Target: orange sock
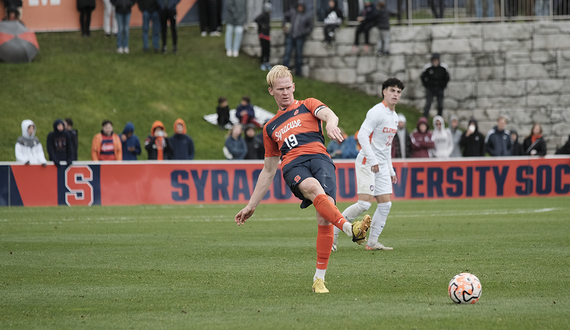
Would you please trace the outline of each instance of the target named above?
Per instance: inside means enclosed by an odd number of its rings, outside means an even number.
[[[318,225],[318,234],[316,243],[317,257],[317,262],[316,269],[326,269],[328,265],[329,258],[331,253],[331,249],[334,239],[334,231],[332,226],[328,225],[324,226]]]
[[[348,221],[344,217],[334,204],[334,203],[329,200],[326,194],[317,195],[313,201],[313,203],[318,213],[326,220],[331,223],[342,231],[344,223]]]

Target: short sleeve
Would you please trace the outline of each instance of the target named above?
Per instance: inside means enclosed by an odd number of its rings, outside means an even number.
[[[308,110],[314,115],[316,116],[315,112],[327,106],[320,101],[320,100],[313,98],[307,98],[303,103]]]
[[[265,127],[263,130],[263,140],[265,151],[265,157],[270,157],[281,156],[281,154],[277,144],[269,136]]]

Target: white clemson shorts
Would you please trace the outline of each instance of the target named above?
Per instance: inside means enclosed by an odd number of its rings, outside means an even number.
[[[362,164],[362,158],[358,157],[355,163],[355,171],[357,182],[357,194],[366,194],[375,196],[393,193],[391,178],[388,166],[384,165],[379,165],[379,173],[372,173],[370,165]]]

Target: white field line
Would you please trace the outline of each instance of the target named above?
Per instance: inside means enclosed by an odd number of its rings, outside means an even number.
[[[39,221],[30,221],[10,219],[0,219],[0,223],[10,224],[33,225],[89,224],[94,224],[115,223],[119,224],[128,223],[166,223],[179,222],[183,223],[192,222],[234,222],[233,216],[221,215],[213,215],[187,216],[181,215],[159,218],[152,216],[136,216],[102,217],[89,217],[79,220],[70,218],[66,219]],[[525,209],[508,211],[491,209],[487,210],[446,211],[428,212],[392,212],[389,217],[393,219],[396,218],[416,218],[420,217],[424,218],[433,217],[457,217],[476,216],[499,215],[527,214],[542,213],[558,210],[562,210],[562,208],[544,208],[542,209]],[[310,212],[311,216],[303,217],[289,217],[269,218],[258,216],[253,217],[249,220],[255,222],[286,221],[315,220],[314,213]]]

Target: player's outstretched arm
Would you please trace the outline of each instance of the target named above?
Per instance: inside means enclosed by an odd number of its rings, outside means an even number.
[[[235,222],[239,225],[244,225],[245,221],[252,216],[256,208],[263,198],[269,189],[275,175],[278,165],[279,161],[279,157],[266,157],[265,160],[264,166],[259,176],[256,186],[252,195],[248,203],[235,217]]]
[[[322,121],[326,122],[326,128],[327,134],[330,139],[335,140],[339,142],[343,142],[344,138],[338,126],[339,119],[331,109],[326,107],[318,111],[317,116]]]

